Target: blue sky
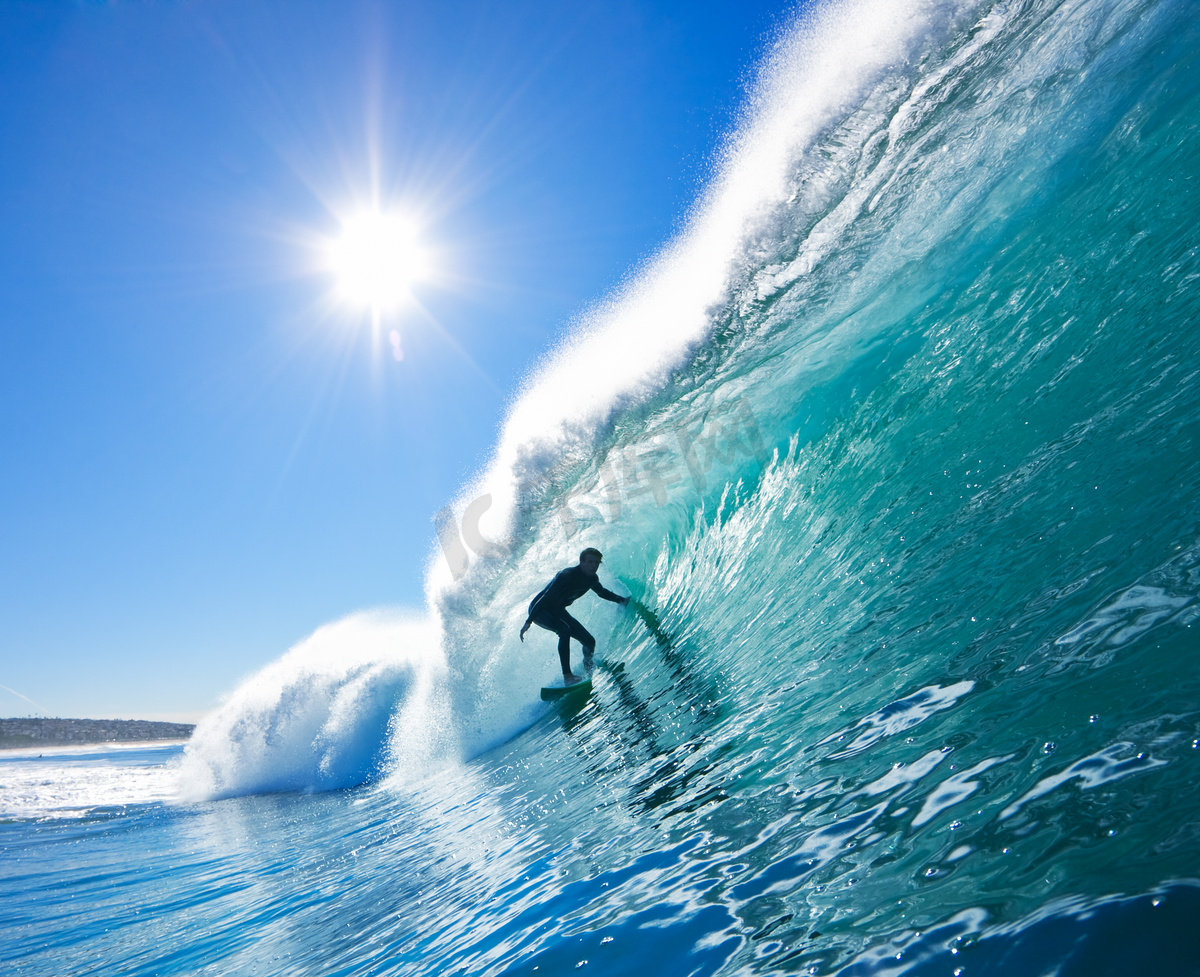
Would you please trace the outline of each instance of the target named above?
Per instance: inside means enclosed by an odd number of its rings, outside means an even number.
[[[269,2],[7,3],[0,7],[0,682],[0,715],[197,717],[236,683],[324,623],[366,606],[421,606],[435,513],[488,458],[507,404],[573,318],[628,275],[679,227],[735,117],[748,76],[789,9],[781,3],[729,2]],[[335,301],[320,245],[371,199],[418,216],[433,272],[412,287],[416,302],[385,316],[377,332],[367,311]],[[402,335],[403,361],[392,357],[391,329]]]

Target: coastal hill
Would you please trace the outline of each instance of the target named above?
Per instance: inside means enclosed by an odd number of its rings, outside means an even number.
[[[166,740],[182,740],[190,737],[195,725],[137,720],[108,720],[41,718],[1,718],[0,723],[0,749],[39,747]]]

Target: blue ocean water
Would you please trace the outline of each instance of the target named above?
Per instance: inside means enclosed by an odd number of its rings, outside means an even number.
[[[1200,687],[1195,626],[1200,617],[1200,196],[1200,26],[1187,2],[913,3],[829,4],[784,35],[767,60],[716,175],[684,231],[619,294],[585,316],[586,338],[557,352],[514,405],[490,468],[439,516],[426,614],[371,612],[328,625],[233,693],[185,746],[59,757],[0,756],[0,956],[5,974],[262,975],[556,974],[1101,975],[1200,974]],[[536,693],[557,669],[550,635],[516,639],[529,597],[586,544],[605,550],[604,583],[636,597],[634,609],[581,601],[578,614],[601,640],[592,696],[550,707]]]

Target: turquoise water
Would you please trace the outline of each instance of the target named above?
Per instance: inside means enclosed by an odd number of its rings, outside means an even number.
[[[1187,3],[1086,2],[831,7],[780,42],[690,226],[622,292],[586,317],[593,333],[551,360],[514,406],[491,467],[440,517],[426,614],[370,613],[329,625],[241,687],[181,748],[73,758],[0,757],[3,961],[11,974],[843,974],[1200,974],[1200,694],[1195,623],[1200,619],[1200,228],[1200,30]],[[592,696],[558,707],[537,700],[557,665],[551,636],[516,637],[529,597],[585,544],[605,550],[604,583],[637,598],[636,611],[583,600],[579,615],[601,640]],[[63,789],[82,764],[106,790]],[[135,769],[127,797],[109,772]],[[563,414],[562,390],[588,390]]]

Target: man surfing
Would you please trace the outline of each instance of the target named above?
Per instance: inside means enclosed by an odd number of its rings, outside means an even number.
[[[575,684],[580,678],[572,673],[570,665],[570,640],[573,636],[583,646],[585,670],[592,670],[596,640],[583,625],[566,611],[566,607],[590,590],[607,600],[625,605],[629,603],[630,597],[622,597],[600,585],[597,574],[603,556],[597,549],[589,547],[580,552],[578,565],[561,570],[529,605],[527,619],[519,634],[521,641],[532,623],[558,635],[558,651],[562,667],[565,685]]]

